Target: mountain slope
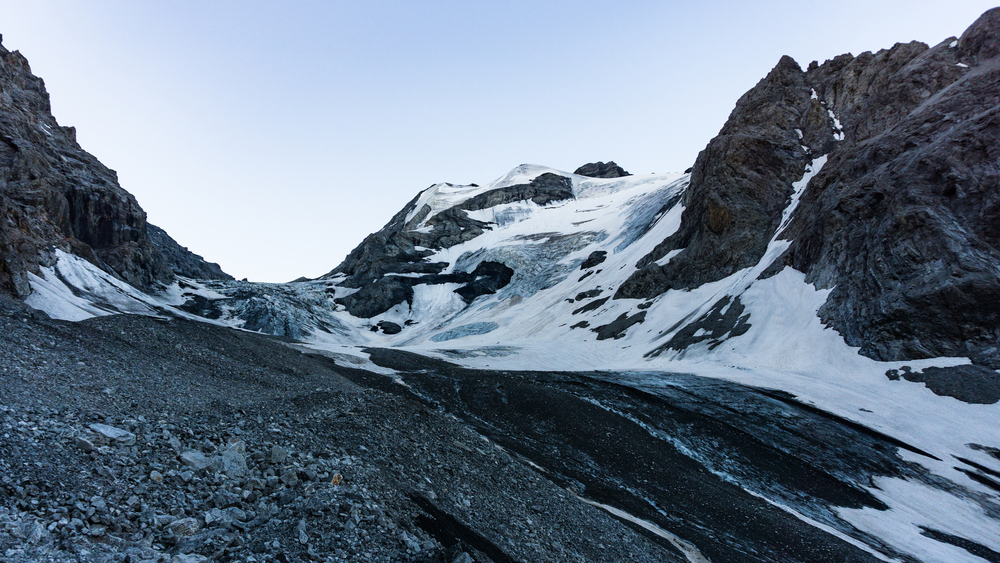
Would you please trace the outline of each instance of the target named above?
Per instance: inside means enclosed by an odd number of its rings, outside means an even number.
[[[147,232],[151,242],[163,257],[167,265],[175,275],[191,278],[221,280],[233,280],[232,276],[224,272],[218,264],[205,261],[201,256],[193,253],[187,248],[180,245],[162,229],[154,225],[147,223]]]
[[[577,170],[598,178],[525,165],[486,186],[438,184],[423,191],[379,231],[366,238],[339,266],[318,280],[297,284],[216,288],[230,297],[213,305],[210,298],[188,306],[189,312],[298,338],[331,334],[354,344],[370,342],[372,325],[387,345],[415,345],[473,331],[463,344],[478,345],[501,335],[505,345],[539,332],[582,343],[639,338],[629,344],[628,363],[666,356],[709,354],[724,342],[745,335],[755,321],[739,311],[751,305],[741,293],[775,276],[804,274],[804,282],[824,294],[818,315],[850,345],[876,360],[916,360],[942,356],[965,357],[986,368],[999,366],[1000,312],[991,297],[1000,289],[997,207],[996,115],[1000,78],[996,42],[1000,10],[990,10],[960,38],[950,38],[933,48],[910,42],[874,54],[844,55],[803,70],[787,56],[741,99],[718,136],[700,154],[689,176],[630,176],[614,163],[586,165]],[[576,278],[569,273],[583,263],[589,265]],[[208,273],[186,268],[186,274],[206,278]],[[811,304],[802,309],[803,319],[814,316]],[[493,325],[504,330],[483,338]],[[603,258],[606,267],[588,267]]]
[[[145,213],[132,195],[119,186],[116,174],[79,146],[74,128],[59,126],[52,114],[44,82],[32,74],[26,59],[18,51],[10,52],[0,44],[0,218],[0,292],[25,298],[32,292],[30,277],[39,275],[42,268],[55,266],[59,251],[83,258],[104,272],[147,292],[173,280],[174,273],[148,232]],[[188,257],[186,272],[196,271],[201,257]]]

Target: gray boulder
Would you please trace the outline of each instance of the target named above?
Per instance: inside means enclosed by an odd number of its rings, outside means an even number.
[[[121,445],[130,446],[136,444],[136,436],[132,433],[122,429],[99,423],[95,423],[88,426],[91,430],[112,442]]]

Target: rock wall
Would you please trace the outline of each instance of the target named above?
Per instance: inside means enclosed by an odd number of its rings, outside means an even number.
[[[26,274],[53,263],[53,249],[58,248],[82,257],[136,287],[149,289],[172,278],[171,267],[149,237],[145,213],[132,195],[119,186],[116,174],[78,146],[74,128],[60,126],[51,114],[49,98],[42,79],[33,75],[25,57],[0,45],[0,293],[24,297],[31,292]],[[188,260],[179,273],[190,275],[192,262]]]
[[[948,40],[930,49],[918,44],[898,45],[892,50],[843,62],[843,69],[824,76],[821,68],[811,71],[825,82],[824,94],[830,105],[843,108],[846,142],[810,185],[788,233],[794,241],[784,262],[808,274],[807,280],[822,288],[834,288],[820,315],[863,353],[876,358],[903,359],[939,356],[967,356],[988,368],[1000,368],[1000,233],[1000,24],[1000,8],[984,14],[961,38]],[[877,75],[866,71],[873,67],[886,69]]]
[[[671,289],[689,288],[720,279],[758,262],[777,228],[796,181],[812,158],[827,153],[828,161],[806,189],[789,227],[781,236],[793,243],[775,266],[791,266],[807,274],[807,280],[820,288],[834,288],[820,316],[867,356],[882,359],[906,359],[950,355],[968,356],[987,367],[1000,368],[1000,306],[994,296],[1000,295],[1000,87],[1000,9],[989,10],[959,38],[950,38],[932,48],[916,41],[871,54],[844,55],[803,70],[787,56],[762,81],[740,99],[722,131],[697,157],[680,230],[638,263],[639,270],[619,289],[616,297],[649,298]],[[678,248],[683,250],[663,267],[654,262]]]
[[[685,208],[680,229],[639,262],[639,270],[617,291],[617,297],[648,298],[670,289],[686,289],[723,278],[760,260],[781,218],[782,211],[792,192],[792,183],[798,180],[813,154],[823,154],[832,140],[832,122],[819,103],[811,98],[811,89],[803,72],[795,61],[785,56],[767,76],[741,98],[721,131],[698,156],[692,171],[691,184],[683,199]],[[676,249],[684,249],[666,266],[658,266],[654,262]]]
[[[24,297],[30,292],[25,274],[51,262],[51,248],[59,248],[81,256],[138,287],[151,287],[155,282],[169,279],[171,274],[160,254],[150,243],[146,230],[146,217],[134,197],[118,185],[116,174],[79,147],[73,128],[59,126],[51,113],[49,98],[42,80],[31,73],[27,60],[18,51],[11,52],[0,46],[0,209],[3,219],[0,229],[0,291]]]

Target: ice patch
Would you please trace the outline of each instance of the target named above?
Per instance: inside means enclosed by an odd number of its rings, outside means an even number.
[[[823,155],[814,159],[807,165],[803,176],[800,180],[792,184],[793,190],[790,203],[783,211],[781,222],[776,232],[776,235],[782,233],[787,226],[791,219],[792,214],[798,206],[799,201],[809,182],[816,174],[818,174],[827,161],[828,155]]]
[[[529,183],[539,176],[545,173],[553,173],[565,176],[571,176],[568,173],[540,165],[530,164],[521,164],[502,177],[492,182],[487,186],[488,190]]]
[[[485,334],[493,331],[497,329],[499,325],[494,322],[480,322],[460,326],[455,328],[438,334],[430,339],[434,342],[441,342],[468,336]]]
[[[121,312],[148,315],[159,315],[155,308],[159,305],[155,300],[83,259],[56,249],[56,264],[51,267],[41,268],[41,275],[28,274],[32,292],[25,300],[26,304],[47,314],[52,318],[74,321]]]
[[[503,204],[484,209],[471,211],[466,210],[465,213],[470,218],[482,222],[495,224],[502,228],[521,221],[531,218],[533,214],[543,207],[530,201],[519,201],[507,204]]]
[[[424,284],[418,285],[413,288],[414,293],[413,302],[406,317],[398,319],[401,323],[411,319],[418,322],[439,324],[448,320],[465,308],[466,304],[455,291],[462,284],[448,283],[431,285]]]
[[[431,211],[423,218],[419,224],[413,226],[412,230],[419,231],[426,229],[426,221],[438,213],[461,203],[479,194],[494,189],[489,186],[454,185],[449,183],[440,183],[432,186],[421,192],[414,207],[406,216],[405,223],[411,222],[421,211],[427,205]]]
[[[676,249],[669,252],[663,257],[656,261],[655,263],[660,266],[666,266],[671,260],[673,258],[685,250],[683,249]]]

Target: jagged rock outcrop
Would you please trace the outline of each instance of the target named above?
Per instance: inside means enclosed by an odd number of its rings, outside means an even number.
[[[950,38],[932,48],[916,41],[874,53],[844,55],[803,70],[787,56],[757,86],[742,97],[720,133],[697,158],[680,229],[637,264],[640,269],[618,290],[617,297],[648,298],[670,289],[689,288],[724,277],[758,263],[777,228],[796,181],[813,158],[826,154],[829,160],[808,185],[789,226],[779,237],[793,242],[769,273],[787,264],[807,274],[807,280],[820,288],[833,288],[820,316],[866,355],[881,359],[903,359],[950,355],[968,356],[987,367],[1000,368],[1000,229],[1000,27],[1000,8],[988,11],[959,38]],[[655,263],[675,249],[681,251],[663,266]]]
[[[788,230],[793,242],[784,262],[809,274],[806,280],[833,291],[819,314],[868,356],[890,359],[964,355],[992,369],[1000,365],[1000,231],[1000,8],[984,14],[961,38],[948,40],[931,49],[918,45],[898,46],[882,57],[894,72],[874,77],[872,84],[850,97],[852,78],[877,61],[849,61],[830,83],[830,102],[844,106],[846,142],[803,194],[802,209]],[[868,119],[863,110],[865,97],[877,115]]]
[[[22,296],[29,294],[27,272],[52,263],[51,248],[57,248],[81,256],[138,287],[151,287],[155,282],[169,280],[171,273],[159,252],[152,245],[146,231],[146,217],[133,196],[118,186],[116,174],[79,147],[73,127],[60,127],[51,114],[49,99],[42,80],[31,73],[27,60],[17,51],[11,52],[0,46],[0,217],[0,292]]]
[[[233,280],[232,276],[224,272],[218,264],[205,261],[201,256],[193,253],[187,247],[183,247],[179,244],[162,229],[154,225],[147,223],[147,230],[150,240],[155,248],[160,252],[167,264],[174,274],[190,278],[210,280]]]
[[[801,177],[805,165],[813,154],[823,154],[833,142],[833,124],[818,100],[811,97],[811,89],[802,70],[794,60],[785,56],[767,76],[741,98],[721,131],[698,156],[692,171],[691,185],[682,198],[685,208],[680,229],[660,244],[637,264],[640,269],[618,291],[618,297],[652,297],[670,289],[686,289],[725,277],[740,269],[755,265],[764,254],[769,240],[777,227],[795,181]],[[664,267],[654,263],[672,250],[683,250]]]
[[[434,285],[450,283],[462,285],[453,291],[467,303],[471,303],[476,297],[495,293],[510,282],[513,276],[514,270],[497,262],[483,261],[472,272],[458,272],[450,274],[432,274],[416,277],[407,277],[388,275],[362,287],[360,291],[341,298],[335,299],[337,303],[345,306],[352,315],[362,318],[370,318],[387,311],[395,305],[405,302],[412,304],[414,294],[413,288],[418,285]]]
[[[546,172],[528,183],[499,188],[482,193],[458,205],[445,210],[428,219],[431,208],[425,205],[410,218],[421,195],[416,196],[379,231],[370,235],[348,255],[342,263],[323,277],[345,274],[349,279],[342,284],[348,287],[360,287],[381,278],[385,273],[418,274],[439,273],[446,265],[422,262],[432,252],[415,249],[419,247],[436,249],[447,248],[479,236],[489,224],[469,218],[465,211],[474,211],[517,201],[532,201],[540,205],[573,197],[572,185],[569,178]],[[412,230],[425,219],[431,228],[429,232]]]
[[[596,178],[613,178],[629,176],[632,175],[612,161],[606,163],[602,162],[590,163],[584,165],[575,170],[573,174]]]

